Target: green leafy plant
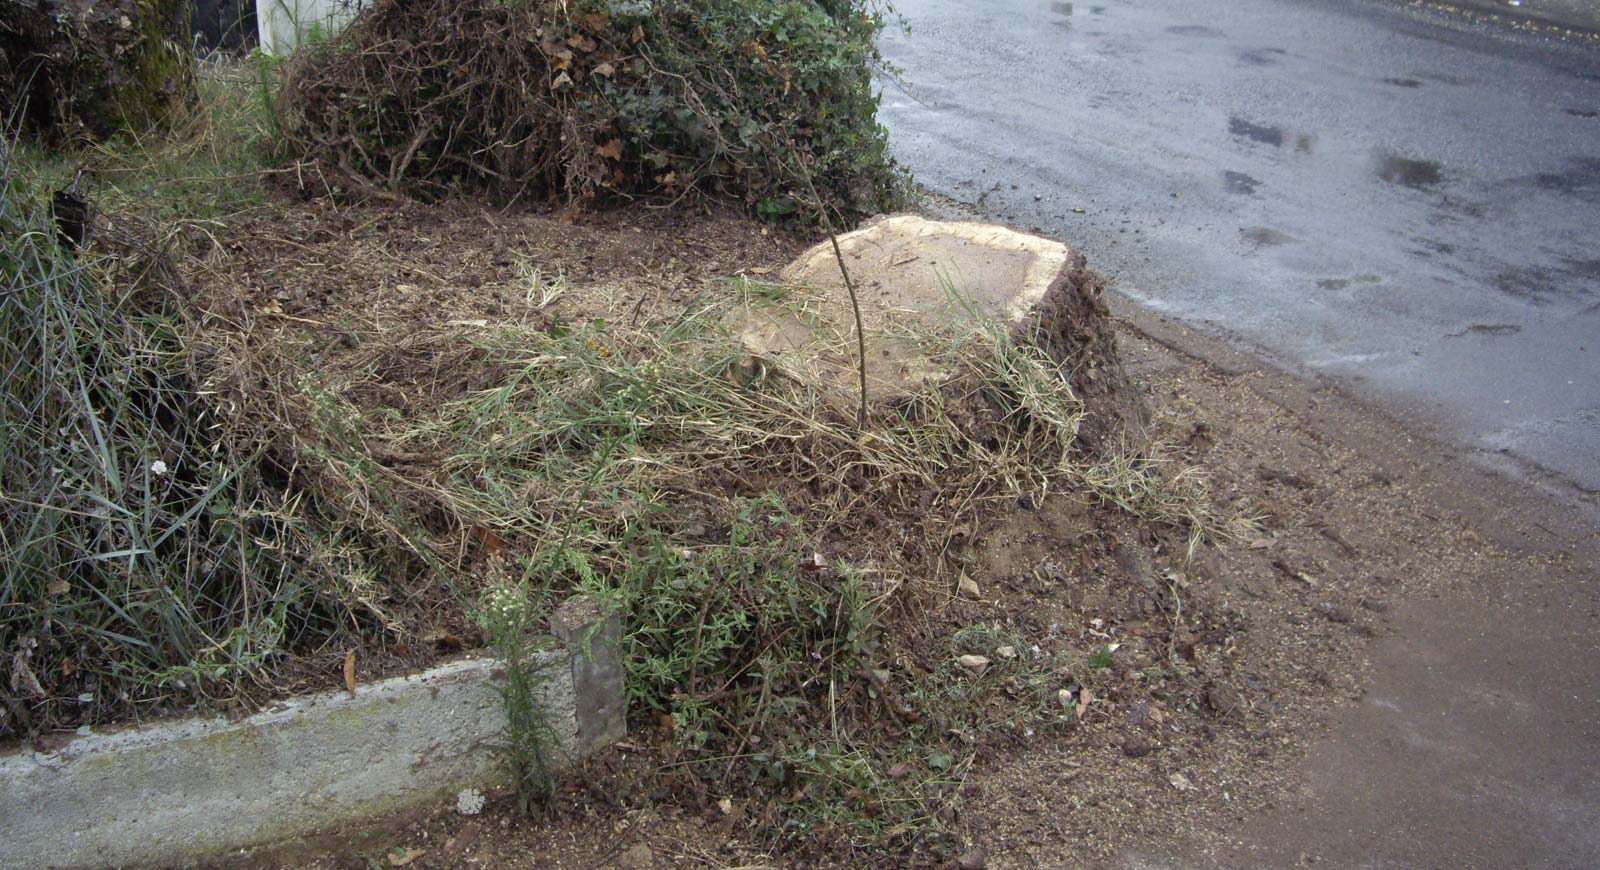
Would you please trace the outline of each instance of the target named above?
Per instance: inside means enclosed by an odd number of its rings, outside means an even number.
[[[554,790],[565,753],[552,723],[546,696],[550,679],[565,660],[548,652],[553,644],[543,629],[541,618],[549,609],[535,596],[531,596],[527,582],[503,580],[482,592],[474,617],[487,638],[488,645],[503,667],[504,676],[499,686],[507,721],[506,735],[498,747],[506,758],[521,811],[526,815],[545,805]]]

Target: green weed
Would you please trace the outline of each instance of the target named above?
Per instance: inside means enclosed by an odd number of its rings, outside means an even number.
[[[549,611],[549,598],[533,591],[526,580],[503,577],[500,582],[485,589],[473,613],[484,633],[489,647],[504,668],[504,679],[499,686],[507,719],[506,735],[498,747],[506,759],[522,813],[530,815],[545,804],[555,789],[558,771],[567,760],[549,714],[546,690],[557,668],[566,664],[563,658],[546,653],[555,646],[544,630],[543,618]]]

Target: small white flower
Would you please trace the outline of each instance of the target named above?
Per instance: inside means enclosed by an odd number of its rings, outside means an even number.
[[[149,469],[151,473],[158,476],[165,475],[168,471],[168,467],[164,461],[158,459],[151,464]]]
[[[484,808],[486,801],[485,795],[476,789],[469,788],[461,790],[458,794],[457,810],[461,815],[473,816],[479,814]]]

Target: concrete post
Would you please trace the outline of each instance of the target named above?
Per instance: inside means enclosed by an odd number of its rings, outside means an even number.
[[[262,845],[361,822],[380,814],[451,798],[462,788],[490,786],[504,781],[504,761],[493,748],[507,727],[503,703],[495,683],[504,676],[500,661],[478,657],[443,664],[421,674],[359,685],[354,696],[342,689],[286,700],[236,723],[223,718],[186,719],[85,736],[49,753],[17,747],[0,755],[0,868],[127,865],[150,866],[185,865],[243,847]],[[567,759],[580,759],[625,734],[625,697],[620,657],[621,623],[615,614],[603,614],[588,596],[564,602],[551,619],[560,646],[537,653],[535,665],[552,676],[540,695]]]
[[[579,595],[567,600],[551,615],[551,633],[566,644],[571,657],[571,676],[576,702],[576,754],[585,755],[626,736],[626,696],[621,658],[621,623],[619,613],[604,613],[591,596]]]

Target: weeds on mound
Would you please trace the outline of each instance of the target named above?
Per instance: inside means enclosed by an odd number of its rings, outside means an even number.
[[[246,349],[222,334],[194,337],[214,365],[212,387],[234,413],[224,431],[253,434],[246,446],[298,465],[310,523],[360,545],[390,582],[368,600],[375,609],[405,613],[404,590],[442,577],[468,601],[514,593],[529,613],[561,594],[587,591],[622,613],[628,690],[637,728],[667,728],[675,747],[672,774],[769,796],[758,826],[772,835],[799,837],[824,825],[871,843],[907,846],[937,834],[940,806],[952,798],[981,735],[1020,722],[1043,728],[1064,724],[1055,674],[1084,663],[1045,661],[1021,638],[1000,639],[981,625],[959,635],[950,654],[901,670],[900,634],[938,592],[927,587],[947,536],[974,513],[1057,489],[1086,489],[1151,519],[1189,527],[1196,536],[1226,531],[1194,492],[1165,490],[1159,467],[1081,456],[1072,447],[1081,408],[1050,359],[991,323],[918,338],[951,378],[877,411],[866,432],[857,429],[851,402],[750,362],[731,323],[743,305],[807,305],[804,293],[740,280],[663,321],[634,323],[626,313],[568,323],[539,310],[564,292],[541,279],[522,315],[428,327],[377,318],[332,358],[316,342]],[[405,408],[388,405],[373,373],[391,372],[398,348],[428,367],[406,375]],[[999,644],[1018,653],[976,672],[954,663],[961,653]],[[981,701],[997,692],[1009,698],[1003,722]]]

